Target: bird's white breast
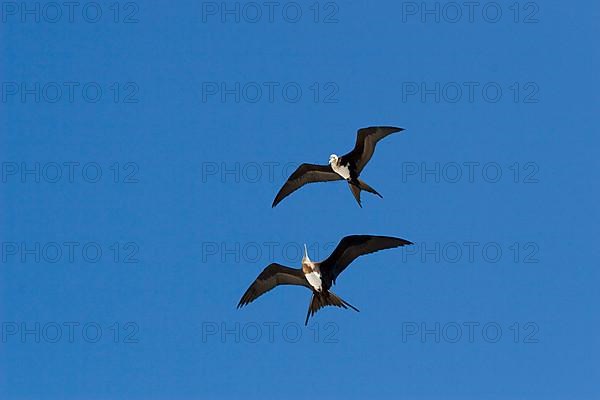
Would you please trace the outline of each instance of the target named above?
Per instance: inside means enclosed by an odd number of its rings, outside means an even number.
[[[333,171],[347,180],[350,179],[350,171],[348,167],[348,165],[339,165],[335,162],[331,164]]]
[[[316,271],[314,271],[307,274],[305,274],[305,276],[309,283],[315,290],[320,291],[322,290],[322,283],[321,276],[320,272]]]

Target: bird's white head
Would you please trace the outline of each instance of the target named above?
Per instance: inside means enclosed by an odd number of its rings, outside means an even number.
[[[335,154],[331,154],[329,158],[329,163],[330,165],[335,163],[337,164],[339,157]]]
[[[302,261],[303,264],[307,263],[311,263],[311,261],[309,257],[306,244],[304,244],[304,251],[305,249],[304,255]]]

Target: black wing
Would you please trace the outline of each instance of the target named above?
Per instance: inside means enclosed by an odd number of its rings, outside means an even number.
[[[278,193],[273,202],[272,207],[274,207],[286,197],[304,185],[309,183],[331,181],[344,179],[342,177],[333,171],[330,165],[323,165],[307,164],[305,163],[300,165],[292,175],[288,179]]]
[[[271,290],[278,285],[296,285],[310,287],[310,285],[306,279],[302,270],[290,268],[276,263],[273,263],[265,268],[243,295],[238,304],[237,308],[240,308],[250,303],[265,293]]]
[[[331,282],[335,283],[336,278],[342,273],[347,266],[360,256],[381,250],[413,244],[403,239],[393,237],[364,235],[351,235],[343,238],[330,256],[320,264],[322,274]]]
[[[376,144],[380,140],[393,133],[403,131],[403,128],[384,126],[379,127],[373,127],[363,128],[358,130],[356,143],[354,149],[349,153],[343,156],[343,161],[350,161],[355,165],[358,173],[360,173],[369,161],[374,153]]]

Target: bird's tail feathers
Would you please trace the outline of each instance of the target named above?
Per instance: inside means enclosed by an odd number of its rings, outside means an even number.
[[[309,306],[305,322],[307,326],[309,318],[313,316],[317,311],[324,307],[329,306],[334,306],[346,309],[350,308],[358,312],[359,310],[341,298],[331,291],[325,292],[313,292],[313,294]]]
[[[361,189],[356,183],[348,182],[348,185],[351,191],[359,206],[362,208],[361,200],[360,195]]]
[[[376,195],[380,197],[381,198],[383,198],[383,196],[370,186],[360,179],[358,179],[359,188],[368,192]]]
[[[361,199],[361,190],[363,190],[376,195],[383,199],[383,196],[370,186],[360,179],[356,179],[355,181],[348,181],[348,184],[351,191],[359,206],[362,208]]]

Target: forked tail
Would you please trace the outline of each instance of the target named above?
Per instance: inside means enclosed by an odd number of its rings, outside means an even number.
[[[363,181],[357,178],[355,181],[348,181],[349,187],[355,199],[360,207],[362,208],[361,200],[360,195],[361,190],[363,190],[376,195],[383,199],[383,196]]]
[[[305,325],[307,325],[310,317],[312,316],[320,309],[327,306],[334,306],[346,309],[350,308],[358,312],[358,309],[342,299],[332,292],[328,291],[326,292],[313,292],[313,294],[309,306],[305,322]]]
[[[363,181],[360,179],[358,179],[359,186],[361,190],[365,190],[366,191],[376,195],[380,197],[381,198],[383,198],[384,197],[380,194],[378,192]]]

